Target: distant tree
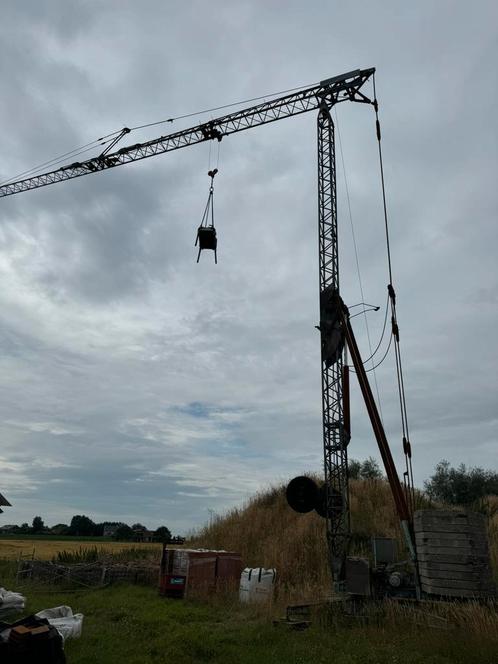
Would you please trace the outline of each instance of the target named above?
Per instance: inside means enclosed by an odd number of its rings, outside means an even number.
[[[20,534],[27,534],[31,533],[31,529],[28,523],[24,522],[26,523],[21,524],[20,528],[19,529]]]
[[[102,536],[108,536],[113,537],[118,527],[123,525],[127,525],[120,522],[111,522],[107,521],[100,524],[99,523],[97,527],[99,530],[102,525]]]
[[[98,524],[94,524],[93,535],[97,537],[99,537],[103,536],[104,529],[105,523],[96,523]]]
[[[35,516],[32,522],[32,530],[33,534],[38,534],[44,531],[45,527],[43,520],[40,516]]]
[[[154,535],[154,541],[164,543],[168,543],[172,536],[170,530],[164,526],[160,526],[155,530]]]
[[[364,480],[381,479],[383,478],[383,474],[377,462],[373,457],[370,457],[364,461],[360,461],[352,459],[348,461],[348,470],[350,479],[360,479]]]
[[[51,533],[55,535],[60,535],[64,536],[69,534],[70,529],[68,525],[66,524],[61,523],[54,525],[50,530]]]
[[[125,524],[121,524],[112,538],[118,541],[132,541],[134,537],[134,533],[131,527]]]
[[[72,517],[69,529],[69,534],[76,536],[92,536],[94,532],[95,527],[95,523],[88,517],[83,515],[76,515]]]
[[[469,506],[489,495],[498,495],[498,473],[493,471],[485,470],[479,467],[473,467],[467,468],[464,463],[454,469],[447,460],[442,460],[437,465],[434,473],[424,484],[425,490],[430,498],[437,501],[455,505]]]
[[[373,457],[369,457],[369,458],[363,461],[361,465],[360,476],[361,479],[369,480],[376,479],[383,479],[383,474],[377,462]]]
[[[361,466],[361,462],[357,460],[353,459],[352,459],[348,461],[348,467],[349,475],[350,479],[360,479]]]
[[[136,523],[131,526],[131,528],[134,533],[133,541],[138,542],[142,542],[144,539],[145,533],[147,532],[147,528],[142,524],[138,523]]]

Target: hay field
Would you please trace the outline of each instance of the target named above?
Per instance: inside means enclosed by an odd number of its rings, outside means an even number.
[[[120,552],[127,549],[140,547],[140,549],[147,548],[159,551],[161,550],[161,544],[157,543],[145,543],[105,541],[99,542],[74,539],[75,540],[65,540],[13,539],[4,539],[0,538],[0,559],[16,560],[20,555],[31,555],[34,549],[36,559],[43,560],[49,560],[56,556],[58,552],[66,551],[71,552],[77,552],[82,548],[96,547],[100,550],[104,550],[113,553]]]

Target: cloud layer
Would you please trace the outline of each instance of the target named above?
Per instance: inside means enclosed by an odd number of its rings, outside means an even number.
[[[269,484],[322,465],[319,339],[317,335],[318,295],[315,116],[311,113],[225,139],[220,147],[204,145],[0,201],[1,487],[13,504],[3,522],[21,522],[39,514],[52,524],[82,512],[94,518],[144,522],[151,527],[164,523],[178,533],[206,522],[209,508],[221,512]],[[498,357],[496,184],[498,145],[494,113],[498,96],[492,64],[497,59],[496,4],[482,1],[477,9],[449,2],[366,6],[362,3],[218,3],[94,2],[74,4],[57,2],[5,2],[0,37],[3,80],[1,180],[112,131],[315,81],[359,67],[377,66],[393,258],[416,478],[420,485],[440,458],[496,468],[498,423],[496,363]],[[361,301],[346,192],[346,175],[365,300],[383,306],[386,295],[386,257],[373,112],[367,107],[344,104],[336,111],[346,173],[338,154],[338,182],[342,295],[349,304]],[[196,266],[195,235],[208,192],[207,169],[219,165],[215,196],[220,264],[205,254]],[[391,359],[376,371],[384,420],[398,461],[400,457],[399,417]],[[355,387],[351,455],[358,458],[377,454],[368,422]],[[131,144],[207,118],[210,114],[132,133]],[[383,311],[369,317],[370,340],[375,348],[383,323]],[[370,355],[364,323],[360,316],[354,323],[364,355]]]

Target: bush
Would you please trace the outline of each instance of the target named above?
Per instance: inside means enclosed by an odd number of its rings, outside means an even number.
[[[377,462],[372,456],[368,458],[362,462],[354,459],[348,461],[348,470],[350,479],[359,480],[383,479],[383,474]]]
[[[449,461],[443,460],[437,464],[434,475],[424,483],[425,490],[431,499],[453,505],[471,506],[482,500],[485,496],[498,495],[498,473],[477,467],[467,468],[464,463],[456,468],[451,467]]]
[[[162,543],[169,543],[171,539],[171,533],[168,528],[164,526],[159,526],[156,530],[154,534],[154,541]]]
[[[133,541],[135,534],[130,526],[123,524],[116,531],[112,539],[119,541]]]

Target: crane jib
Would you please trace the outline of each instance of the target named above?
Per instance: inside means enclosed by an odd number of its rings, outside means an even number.
[[[344,101],[352,101],[362,103],[373,103],[360,90],[375,72],[374,68],[358,70],[322,81],[320,84],[228,114],[199,125],[145,142],[125,147],[112,153],[106,153],[82,162],[76,162],[52,171],[0,186],[0,198],[12,195],[101,171],[210,140],[221,140],[222,137],[258,126],[318,109],[323,102],[329,107]]]

